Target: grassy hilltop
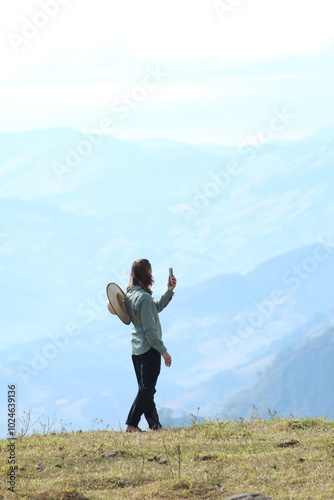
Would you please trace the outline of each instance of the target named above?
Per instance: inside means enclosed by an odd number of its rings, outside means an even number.
[[[208,421],[203,424],[194,423],[187,428],[175,428],[160,432],[128,433],[117,431],[66,432],[28,435],[17,439],[16,450],[18,470],[16,482],[16,494],[7,491],[6,476],[9,468],[7,461],[7,440],[0,441],[1,471],[0,499],[23,498],[38,500],[131,499],[225,499],[234,494],[246,492],[261,493],[275,500],[300,499],[334,499],[333,465],[334,459],[334,423],[318,418],[291,419],[273,418],[269,421],[256,418],[250,421]]]

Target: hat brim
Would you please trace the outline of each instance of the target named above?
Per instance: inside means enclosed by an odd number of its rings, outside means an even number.
[[[106,291],[110,306],[112,307],[116,314],[119,318],[124,324],[129,325],[131,321],[126,309],[124,301],[125,297],[125,294],[121,288],[117,284],[113,283],[109,283],[107,286]]]

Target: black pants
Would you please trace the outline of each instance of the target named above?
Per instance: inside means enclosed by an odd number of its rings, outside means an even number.
[[[138,392],[130,410],[126,423],[128,425],[137,427],[142,415],[144,414],[150,429],[156,429],[162,426],[161,425],[154,401],[155,388],[161,367],[161,355],[156,349],[152,348],[143,354],[139,355],[132,355],[133,363],[138,383]]]

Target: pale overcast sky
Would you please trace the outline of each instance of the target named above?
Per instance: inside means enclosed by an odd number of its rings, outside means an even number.
[[[193,142],[207,141],[235,145],[269,124],[275,109],[286,110],[295,116],[293,122],[286,126],[277,138],[297,138],[334,123],[332,106],[334,35],[332,24],[334,6],[331,0],[224,0],[220,1],[208,0],[116,0],[19,0],[6,4],[6,15],[1,17],[1,102],[0,131],[7,131],[68,125],[81,130],[99,128],[106,118],[114,124],[113,134],[124,138],[167,137]]]

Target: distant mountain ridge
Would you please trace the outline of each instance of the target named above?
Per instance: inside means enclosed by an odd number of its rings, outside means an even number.
[[[232,417],[233,409],[242,416],[250,415],[249,401],[243,406],[237,406],[240,390],[256,390],[257,378],[283,350],[289,350],[307,336],[319,332],[334,314],[329,291],[334,278],[334,259],[328,259],[295,293],[288,303],[280,307],[246,338],[234,337],[238,328],[240,315],[247,315],[258,301],[266,300],[267,291],[281,286],[280,278],[283,272],[313,254],[315,247],[308,247],[270,260],[246,276],[232,275],[221,275],[190,289],[177,289],[172,302],[161,314],[165,342],[173,357],[172,370],[162,371],[158,386],[157,403],[168,424],[179,425],[187,422],[187,415],[200,409],[200,416]],[[104,298],[94,316],[93,303],[85,306],[87,315],[72,318],[79,326],[78,334],[71,338],[64,334],[64,328],[59,328],[59,337],[51,330],[52,335],[33,342],[17,343],[14,348],[2,351],[1,373],[12,380],[17,380],[24,389],[21,393],[20,407],[59,417],[84,427],[97,417],[115,427],[124,416],[125,409],[130,403],[136,386],[130,358],[130,328],[123,325],[107,312]],[[21,310],[27,306],[23,292],[18,296],[13,285],[4,299],[5,310],[9,310],[8,325],[11,316],[16,314],[17,304],[22,303]],[[44,348],[51,345],[56,354],[51,359],[45,358]],[[51,302],[45,316],[54,314],[55,305]],[[32,308],[38,297],[35,291],[28,303]],[[316,279],[317,273],[321,273],[322,279]],[[235,406],[226,406],[230,400]],[[93,319],[89,322],[88,310]]]
[[[18,365],[29,366],[50,342],[50,335],[63,335],[69,324],[77,324],[80,333],[63,347],[54,347],[55,357],[47,361],[45,369],[33,376],[22,396],[21,405],[85,423],[96,416],[96,408],[114,424],[131,400],[134,381],[129,356],[129,331],[109,317],[105,305],[105,287],[110,280],[126,287],[132,261],[141,256],[149,257],[153,265],[156,297],[165,290],[168,268],[172,266],[178,279],[178,286],[173,301],[161,317],[165,341],[173,356],[173,367],[160,378],[159,408],[193,412],[200,406],[209,414],[219,412],[227,397],[230,401],[243,389],[249,389],[258,376],[281,350],[289,348],[331,316],[334,269],[334,200],[333,141],[326,142],[330,134],[319,131],[318,136],[282,144],[275,142],[265,144],[258,150],[250,144],[244,154],[219,145],[184,145],[167,140],[135,142],[104,136],[102,143],[59,179],[54,170],[54,162],[65,162],[70,150],[86,151],[81,142],[89,139],[79,131],[61,128],[0,134],[0,199],[3,216],[0,227],[1,241],[2,329],[6,332],[1,345],[3,356],[0,372],[3,380],[19,378]],[[184,208],[195,209],[194,218],[184,217]],[[231,162],[237,165],[235,175],[231,175]],[[206,394],[212,394],[212,401],[205,401]]]
[[[305,339],[297,344],[282,351],[265,370],[263,374],[256,380],[251,388],[242,392],[222,406],[222,412],[230,418],[250,414],[253,406],[257,408],[257,415],[268,417],[268,409],[280,416],[289,417],[291,413],[296,418],[307,416],[321,417],[328,416],[334,418],[334,327],[326,332],[318,336]]]

